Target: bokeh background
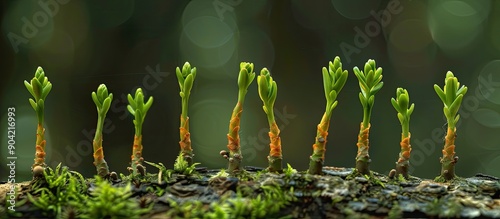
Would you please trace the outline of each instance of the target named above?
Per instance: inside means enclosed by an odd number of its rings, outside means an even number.
[[[237,98],[237,75],[240,61],[254,62],[257,74],[264,67],[268,68],[278,85],[278,95],[275,106],[277,122],[281,128],[284,162],[300,170],[306,170],[318,123],[324,111],[325,101],[320,69],[336,56],[340,56],[350,75],[345,87],[338,97],[339,103],[332,116],[325,165],[354,167],[357,136],[362,118],[362,109],[358,99],[359,86],[351,68],[363,65],[369,59],[375,59],[384,70],[384,88],[377,94],[372,116],[370,141],[371,169],[385,174],[393,168],[399,152],[400,126],[390,102],[397,87],[407,88],[416,107],[411,119],[412,147],[412,175],[429,178],[439,175],[441,150],[446,127],[442,104],[432,88],[435,83],[443,86],[445,73],[450,69],[469,89],[461,109],[461,122],[458,127],[457,154],[460,158],[457,168],[457,175],[471,176],[478,172],[500,176],[500,11],[500,1],[476,0],[438,0],[428,1],[406,0],[337,0],[308,2],[296,0],[284,1],[221,0],[151,1],[114,0],[104,1],[55,0],[1,1],[1,8],[1,121],[0,180],[7,180],[7,107],[16,107],[16,181],[30,180],[30,167],[33,162],[36,124],[35,114],[28,102],[29,95],[23,84],[23,80],[30,80],[38,66],[42,66],[54,86],[46,101],[45,121],[48,165],[55,167],[59,162],[90,177],[95,173],[91,145],[97,118],[95,106],[89,94],[104,82],[115,97],[104,134],[104,153],[111,170],[126,174],[131,152],[134,130],[131,116],[125,111],[126,101],[122,98],[141,86],[147,95],[156,98],[144,124],[144,157],[146,161],[161,162],[171,167],[179,150],[179,118],[181,107],[175,68],[188,61],[199,70],[191,96],[189,112],[195,160],[210,168],[224,168],[228,163],[217,154],[227,146],[226,134],[231,113]],[[241,136],[245,165],[266,167],[268,150],[268,126],[255,82],[249,88],[243,112]],[[150,172],[156,171],[154,167],[147,167]]]

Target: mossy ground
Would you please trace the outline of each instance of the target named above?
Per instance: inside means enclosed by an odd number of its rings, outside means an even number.
[[[134,178],[122,175],[118,180],[110,182],[98,179],[86,179],[81,187],[76,188],[74,183],[79,181],[77,175],[67,170],[59,170],[59,177],[53,177],[51,183],[55,199],[45,198],[55,204],[42,205],[33,203],[48,194],[36,193],[32,182],[17,183],[19,191],[16,195],[21,206],[16,206],[16,213],[12,214],[7,211],[5,195],[10,185],[5,183],[0,184],[0,216],[11,218],[55,218],[57,213],[62,218],[118,218],[124,214],[137,218],[410,218],[434,217],[441,218],[500,218],[500,179],[480,174],[470,178],[460,178],[450,183],[443,183],[412,177],[408,180],[400,179],[390,179],[386,176],[375,172],[370,176],[352,175],[352,168],[325,167],[323,171],[324,175],[311,175],[296,171],[289,167],[281,174],[266,173],[262,168],[249,167],[237,176],[231,176],[223,171],[199,167],[188,174],[165,170],[160,176],[156,173]],[[83,189],[81,193],[73,197],[68,187],[71,182],[74,190]],[[76,180],[64,179],[63,174],[72,175]],[[60,202],[61,197],[67,201]],[[87,203],[74,203],[79,201]],[[30,193],[33,198],[28,198]]]

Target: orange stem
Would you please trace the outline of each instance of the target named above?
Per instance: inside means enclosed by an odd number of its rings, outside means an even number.
[[[270,138],[270,154],[268,154],[272,157],[282,157],[281,140],[280,136],[280,131],[276,123],[277,122],[273,122],[270,128],[270,132],[268,133]]]
[[[34,163],[32,167],[33,168],[37,166],[45,167],[46,166],[45,161],[45,155],[46,155],[45,151],[46,141],[44,138],[45,129],[43,128],[42,124],[39,123],[37,127],[36,140],[36,150],[35,156]]]
[[[134,135],[134,142],[133,149],[131,157],[131,164],[134,175],[138,173],[137,166],[142,164],[143,159],[142,154],[143,147],[142,142],[142,135],[140,136]]]
[[[97,140],[94,140],[93,142],[93,146],[95,150],[93,155],[94,159],[94,164],[96,167],[98,175],[102,177],[106,177],[109,173],[109,169],[107,164],[105,160],[104,159],[104,155],[102,145],[102,140],[103,142],[102,136],[98,136]]]
[[[442,159],[448,161],[453,161],[455,156],[455,144],[454,144],[456,136],[455,137],[456,128],[453,130],[450,128],[447,129],[447,134],[445,138],[445,145],[443,151],[442,149],[443,157]]]
[[[369,167],[369,163],[371,162],[369,154],[369,130],[371,126],[369,122],[368,127],[364,127],[363,123],[361,123],[360,128],[360,132],[358,136],[358,140],[357,145],[358,150],[356,158],[356,168],[359,173],[364,174],[370,174]]]
[[[181,114],[180,120],[181,118],[181,122],[180,133],[181,139],[179,142],[180,147],[182,155],[183,156],[184,156],[186,160],[189,164],[190,165],[192,164],[193,150],[191,146],[191,142],[189,128],[189,117],[184,118]]]
[[[455,172],[455,165],[459,158],[455,156],[455,146],[456,132],[456,128],[452,129],[449,126],[447,132],[445,139],[445,144],[443,150],[442,149],[443,156],[440,161],[442,165],[441,173],[441,177],[443,177],[446,181],[454,179],[456,177]]]
[[[324,114],[321,121],[317,126],[317,134],[315,143],[313,145],[313,158],[320,158],[322,163],[324,161],[325,157],[326,149],[326,145],[330,120],[325,112]]]
[[[368,150],[369,152],[369,130],[371,125],[369,123],[368,127],[364,128],[363,123],[361,123],[360,128],[360,132],[358,136],[358,140],[357,145],[358,150],[357,155],[357,159],[359,159],[362,157],[368,156],[369,155]]]
[[[408,137],[402,137],[402,139],[400,143],[401,151],[399,154],[399,156],[398,163],[401,163],[408,162],[410,158],[411,148],[410,141],[411,135],[409,132]]]
[[[228,140],[228,144],[227,146],[230,151],[230,153],[236,153],[241,154],[240,151],[240,140],[239,136],[240,124],[240,120],[242,111],[242,107],[240,102],[238,102],[233,111],[230,122],[229,127],[230,132],[227,135]]]

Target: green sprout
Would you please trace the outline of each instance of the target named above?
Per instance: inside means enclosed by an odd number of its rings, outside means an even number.
[[[259,96],[263,102],[263,109],[267,116],[268,121],[270,128],[269,136],[270,140],[270,153],[268,159],[269,164],[268,169],[271,172],[278,172],[282,171],[282,153],[281,144],[280,131],[274,118],[274,105],[277,95],[277,85],[270,74],[267,68],[263,68],[260,73],[257,79],[258,85]]]
[[[157,176],[158,180],[158,184],[160,184],[163,182],[169,182],[172,176],[172,174],[173,170],[169,169],[167,169],[163,163],[156,163],[145,161],[144,161],[145,163],[157,168],[159,171]]]
[[[326,107],[325,112],[322,118],[320,123],[317,127],[317,133],[313,147],[313,153],[310,157],[310,161],[308,173],[313,174],[321,174],[325,155],[327,138],[331,115],[333,110],[337,105],[337,96],[345,84],[348,76],[347,70],[342,70],[342,64],[340,59],[337,55],[333,62],[329,62],[328,71],[325,66],[322,69],[323,81],[326,100]]]
[[[298,171],[292,167],[288,162],[287,164],[287,168],[284,169],[283,172],[285,176],[285,178],[290,179],[294,174],[298,173]]]
[[[36,134],[36,150],[34,162],[32,166],[33,177],[37,178],[43,176],[44,169],[46,168],[45,157],[45,151],[46,141],[44,136],[45,132],[45,128],[43,127],[44,117],[44,106],[45,100],[52,88],[52,84],[45,75],[44,70],[40,67],[38,67],[33,78],[32,78],[30,82],[24,81],[24,84],[34,99],[30,98],[29,101],[36,113],[38,122]]]
[[[102,145],[103,139],[102,132],[105,119],[107,113],[110,107],[113,98],[113,94],[111,93],[108,94],[108,90],[105,84],[100,84],[96,92],[92,92],[92,98],[96,106],[98,114],[98,120],[94,138],[93,141],[93,147],[94,155],[93,153],[94,160],[94,164],[96,167],[98,175],[102,177],[106,177],[110,176],[109,168],[106,161],[104,159],[104,154]],[[116,172],[111,175],[115,176],[116,176]]]
[[[55,169],[49,167],[43,172],[44,176],[44,180],[36,181],[32,186],[33,194],[27,193],[28,200],[34,204],[38,208],[47,213],[50,213],[59,218],[65,209],[70,208],[81,208],[86,201],[87,197],[85,193],[87,189],[86,183],[84,177],[80,174],[74,171],[69,171],[68,167],[61,167],[60,163]],[[33,195],[38,195],[37,199]]]
[[[91,191],[91,196],[88,201],[85,202],[80,218],[87,218],[91,219],[96,218],[140,218],[141,215],[150,211],[150,208],[140,208],[139,204],[135,199],[131,198],[132,195],[130,183],[125,186],[116,187],[106,180],[103,179],[97,175],[95,185],[94,191]]]
[[[359,81],[359,84],[361,91],[359,94],[359,98],[361,103],[363,107],[363,120],[360,126],[360,131],[358,137],[358,142],[357,144],[358,150],[356,158],[356,169],[358,173],[365,175],[370,173],[369,167],[369,163],[371,162],[369,154],[369,138],[370,120],[372,109],[374,104],[375,96],[374,96],[383,86],[382,77],[382,68],[377,68],[375,60],[370,59],[366,62],[364,67],[364,71],[360,71],[358,67],[354,67],[353,71]]]
[[[411,146],[410,142],[411,134],[409,128],[410,117],[414,109],[414,104],[409,105],[409,95],[406,89],[401,88],[397,88],[396,93],[396,99],[394,98],[391,99],[391,103],[397,112],[397,116],[401,124],[402,128],[401,142],[400,143],[401,150],[399,154],[399,158],[396,164],[395,175],[402,175],[406,179],[408,179],[408,174],[409,162],[411,150]]]
[[[434,89],[444,105],[443,111],[447,121],[448,126],[445,141],[444,149],[442,150],[443,156],[440,160],[442,166],[441,175],[435,180],[440,181],[448,181],[453,179],[456,177],[455,172],[455,165],[459,158],[455,156],[455,153],[456,125],[460,117],[458,113],[463,97],[467,93],[467,88],[464,84],[460,87],[458,80],[451,71],[448,71],[446,75],[444,88],[442,90],[438,85],[434,84]]]
[[[182,103],[182,109],[180,121],[180,146],[181,152],[189,164],[192,164],[192,160],[194,155],[191,145],[190,135],[189,128],[188,105],[190,93],[196,76],[196,67],[191,68],[190,62],[186,62],[181,69],[178,66],[176,69],[176,73],[180,89],[180,95]]]
[[[221,170],[214,175],[213,174],[210,178],[210,180],[212,180],[216,178],[222,177],[226,178],[230,175],[229,174],[226,170],[222,168]]]
[[[189,164],[188,162],[185,158],[181,152],[177,157],[175,162],[174,165],[174,172],[185,175],[189,176],[191,175],[195,175],[196,173],[196,166],[200,164],[201,163],[197,163]]]
[[[128,170],[131,170],[133,175],[135,176],[139,174],[144,177],[145,173],[145,168],[142,164],[143,159],[142,154],[143,147],[142,142],[142,126],[146,115],[153,102],[153,97],[149,98],[145,104],[144,99],[144,95],[141,88],[138,88],[135,93],[134,97],[130,94],[127,96],[129,104],[127,107],[128,111],[134,116],[133,122],[135,127],[135,131],[133,147],[131,159],[131,168]]]
[[[229,152],[221,151],[221,155],[229,161],[228,172],[232,173],[232,172],[241,170],[240,165],[243,157],[241,151],[239,134],[241,114],[243,110],[243,106],[245,98],[248,88],[255,78],[254,65],[253,63],[242,62],[240,65],[240,70],[238,80],[238,85],[239,89],[238,96],[238,101],[232,113],[229,126],[229,131],[227,135],[228,141],[228,146]]]

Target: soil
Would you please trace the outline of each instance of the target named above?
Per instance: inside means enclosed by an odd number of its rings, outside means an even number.
[[[213,177],[220,170],[209,170],[205,168],[197,168],[198,176],[188,176],[174,173],[169,182],[159,182],[155,180],[132,185],[132,197],[139,202],[147,202],[153,205],[152,210],[148,213],[141,216],[145,218],[167,218],[184,217],[183,214],[173,212],[173,201],[179,205],[196,200],[202,204],[201,211],[208,211],[213,207],[213,203],[222,203],[229,198],[249,196],[255,198],[257,194],[263,193],[261,187],[265,185],[276,185],[284,191],[291,192],[293,199],[274,215],[266,214],[263,218],[335,218],[471,218],[500,218],[500,178],[481,174],[468,178],[461,178],[449,183],[438,183],[430,180],[411,177],[407,180],[391,179],[384,175],[374,172],[372,177],[359,176],[352,177],[353,168],[323,167],[323,175],[311,175],[303,173],[283,174],[259,173],[263,168],[251,167],[244,167],[248,173],[246,179],[226,176]],[[18,218],[51,218],[55,216],[41,211],[28,201],[23,205],[15,208],[20,214]],[[5,214],[5,196],[11,185],[5,182],[0,182],[0,201],[4,210],[1,214]],[[17,185],[20,190],[18,196],[20,200],[25,199],[30,187],[30,182],[24,182]],[[165,190],[162,194],[152,192],[148,187]],[[125,186],[126,182],[115,180],[113,186]],[[89,188],[92,189],[92,182],[89,180]],[[267,200],[277,203],[281,200]],[[243,188],[246,192],[242,193]]]

